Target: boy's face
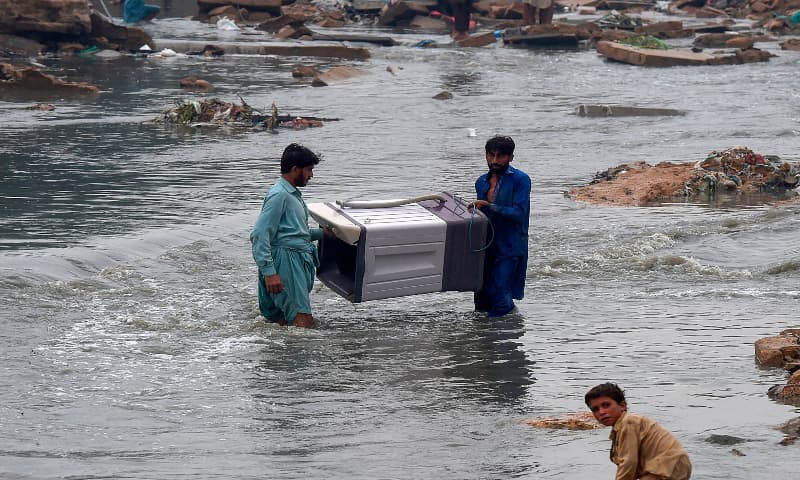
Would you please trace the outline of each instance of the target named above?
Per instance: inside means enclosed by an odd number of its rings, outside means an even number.
[[[627,411],[627,406],[625,401],[620,403],[609,397],[603,396],[590,400],[589,407],[596,419],[602,424],[606,426],[613,426],[622,414]]]

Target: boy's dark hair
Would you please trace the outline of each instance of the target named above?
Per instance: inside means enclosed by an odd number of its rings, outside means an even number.
[[[499,135],[489,139],[486,143],[485,150],[488,153],[494,153],[502,155],[513,155],[515,147],[515,144],[512,138],[508,136],[499,136]]]
[[[312,165],[316,165],[322,160],[313,151],[297,143],[291,143],[284,150],[281,159],[281,173],[289,173],[293,167],[304,168]]]
[[[596,386],[589,390],[585,395],[585,402],[588,407],[591,401],[597,398],[604,397],[608,397],[620,404],[626,401],[624,392],[617,384],[608,382]]]

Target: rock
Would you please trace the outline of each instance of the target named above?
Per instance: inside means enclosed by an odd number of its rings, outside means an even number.
[[[800,384],[796,384],[794,385],[775,385],[768,390],[768,396],[774,399],[788,402],[789,403],[800,402]]]
[[[439,93],[432,97],[433,99],[442,100],[448,100],[453,98],[453,94],[448,91],[443,91]]]
[[[156,50],[156,46],[151,36],[141,28],[118,25],[112,23],[105,17],[95,12],[91,13],[91,35],[93,38],[100,37],[104,37],[109,43],[117,45],[119,50],[133,52],[137,52],[144,45],[148,45],[152,50]]]
[[[792,38],[780,43],[781,49],[786,50],[791,50],[800,51],[800,38]]]
[[[472,35],[465,39],[454,42],[460,47],[481,47],[490,45],[495,44],[497,40],[493,32],[484,32],[486,33]]]
[[[92,31],[91,9],[89,0],[0,0],[0,31],[7,33],[25,32],[27,34],[34,33],[54,33],[78,36],[86,35]]]
[[[729,40],[739,37],[741,35],[726,33],[709,33],[707,34],[700,35],[694,39],[693,44],[694,46],[702,48],[723,48]]]
[[[296,26],[292,25],[286,25],[277,32],[275,34],[276,37],[283,40],[290,39],[299,39],[305,36],[312,36],[312,31],[303,25]]]
[[[33,67],[18,69],[8,63],[0,62],[0,92],[22,93],[26,96],[32,96],[36,98],[50,98],[65,95],[94,95],[100,92],[97,87],[81,82],[69,82],[61,80],[51,75],[45,74]]]
[[[755,353],[757,361],[761,366],[768,367],[779,367],[783,365],[784,359],[782,348],[799,345],[797,337],[790,335],[780,335],[762,338],[755,342]]]
[[[795,436],[800,435],[800,416],[775,427],[778,430],[786,434],[791,436]]]
[[[325,72],[316,75],[312,81],[312,86],[327,86],[333,83],[339,83],[357,77],[367,75],[368,71],[346,66],[335,66]]]
[[[580,412],[578,413],[572,413],[563,418],[539,418],[528,420],[524,423],[537,428],[558,429],[577,430],[586,430],[602,428],[602,425],[594,418],[593,414],[586,412]]]
[[[705,440],[709,443],[726,446],[734,445],[746,442],[747,440],[742,438],[728,435],[720,434],[712,434]]]
[[[256,29],[272,33],[276,33],[289,24],[298,27],[303,25],[303,21],[288,15],[282,15],[271,19],[270,19],[258,25]]]
[[[794,385],[800,385],[800,370],[796,370],[789,378],[787,382],[787,384]]]
[[[55,106],[51,104],[46,104],[40,103],[27,108],[28,110],[43,111],[51,111],[55,110]]]
[[[184,88],[203,90],[210,90],[212,87],[211,83],[203,79],[200,79],[194,76],[190,76],[180,80],[180,86]]]
[[[387,4],[382,10],[377,23],[382,26],[394,26],[404,21],[408,22],[416,16],[426,16],[430,13],[428,8],[419,3],[401,0],[394,3]]]
[[[292,72],[292,76],[295,78],[312,78],[318,75],[322,72],[313,67],[305,66],[301,66],[295,68]]]
[[[652,67],[666,67],[686,65],[707,65],[715,57],[704,53],[697,53],[689,51],[645,49],[626,45],[617,42],[601,41],[597,43],[597,51],[610,59],[634,65]]]
[[[730,48],[751,49],[754,45],[754,41],[752,37],[746,36],[737,36],[726,41],[725,46]]]
[[[319,8],[311,4],[301,3],[292,3],[292,4],[281,6],[281,14],[289,16],[303,22],[307,22],[319,20],[323,17],[322,13]]]
[[[236,19],[240,17],[240,10],[232,5],[224,5],[211,9],[208,13],[208,17],[219,17],[226,16],[229,18]]]
[[[730,451],[733,455],[738,456],[746,456],[746,454],[735,448],[734,448]]]
[[[779,442],[779,445],[786,446],[792,445],[796,442],[799,437],[797,436],[787,436]]]
[[[12,35],[0,34],[0,56],[7,57],[31,57],[40,55],[46,49],[45,45],[34,40],[20,36]]]

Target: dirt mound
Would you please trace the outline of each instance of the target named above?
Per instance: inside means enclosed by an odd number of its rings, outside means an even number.
[[[692,163],[678,163],[664,162],[654,165],[641,162],[620,165],[598,173],[589,185],[571,189],[567,195],[577,201],[598,204],[629,206],[640,206],[666,201],[675,201],[679,199],[697,201],[709,201],[722,194],[740,195],[772,193],[775,200],[798,197],[796,189],[800,183],[800,165],[782,161],[778,157],[757,154],[747,147],[734,147],[718,152],[713,150],[704,160]]]

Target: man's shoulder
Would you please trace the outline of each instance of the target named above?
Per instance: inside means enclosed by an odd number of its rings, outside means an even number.
[[[519,169],[512,166],[509,166],[508,171],[508,173],[515,176],[516,177],[521,178],[530,179],[529,175],[523,171]]]
[[[272,195],[291,194],[295,188],[291,184],[282,178],[279,178],[270,188],[268,191],[268,195]]]

